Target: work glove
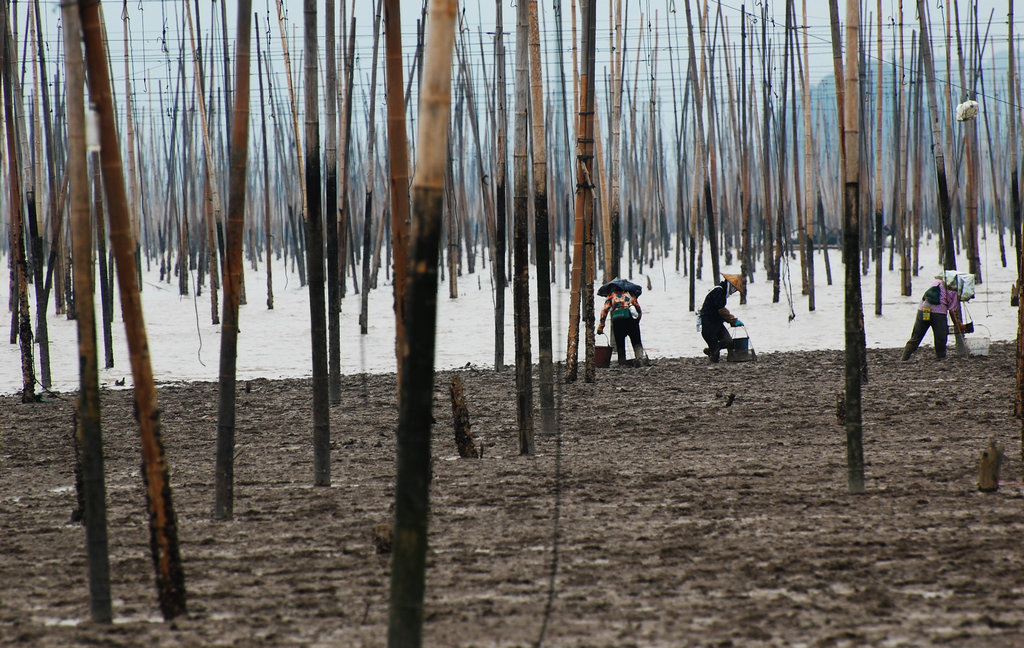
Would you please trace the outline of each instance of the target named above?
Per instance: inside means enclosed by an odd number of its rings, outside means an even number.
[[[739,327],[743,326],[743,322],[738,319],[732,323],[732,327]]]

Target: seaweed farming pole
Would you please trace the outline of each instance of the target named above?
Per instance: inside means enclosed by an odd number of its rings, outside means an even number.
[[[324,180],[326,244],[326,265],[328,336],[328,379],[329,401],[332,405],[341,404],[341,352],[340,348],[341,310],[339,242],[338,225],[338,171],[337,138],[338,131],[337,110],[338,106],[335,8],[336,0],[325,0],[325,77],[325,113],[326,127],[324,153]]]
[[[516,393],[519,451],[521,455],[534,455],[534,438],[532,367],[532,356],[530,334],[529,257],[529,214],[528,139],[529,101],[528,2],[520,1],[517,6],[515,77],[513,176],[513,259],[514,263],[513,292],[516,381]]]
[[[542,92],[543,88],[537,0],[529,0],[527,4],[529,25],[529,82],[532,111],[531,115],[534,195],[535,237],[539,374],[539,392],[542,433],[551,434],[555,433],[555,412],[552,336],[551,293],[551,248],[549,239],[550,227],[548,209],[545,127],[545,114]]]
[[[917,0],[917,4],[921,29],[920,50],[927,83],[927,97],[931,127],[938,196],[938,206],[942,245],[942,259],[944,270],[956,270],[956,262],[951,219],[951,210],[943,150],[940,117],[937,104],[935,74],[927,9],[924,0]]]
[[[348,49],[345,59],[345,85],[347,90],[344,96],[343,116],[344,122],[341,131],[341,142],[340,147],[342,151],[341,166],[339,173],[341,177],[341,201],[338,219],[340,264],[339,273],[340,293],[343,298],[346,292],[346,273],[344,269],[346,253],[350,245],[351,218],[352,204],[349,190],[351,157],[351,137],[354,67],[354,51],[356,20],[354,14],[350,20],[349,36],[346,40]]]
[[[110,237],[114,250],[123,317],[131,362],[138,420],[140,425],[144,477],[150,521],[150,542],[161,611],[166,621],[186,613],[186,596],[182,563],[177,536],[177,525],[167,464],[163,447],[159,410],[134,262],[126,193],[112,100],[112,89],[108,69],[109,62],[97,4],[83,4],[79,6],[83,28],[90,97],[97,110],[100,122],[100,151],[110,224]]]
[[[862,429],[861,364],[864,351],[860,323],[862,319],[860,294],[861,288],[858,263],[859,249],[860,154],[859,75],[859,0],[847,0],[845,33],[846,57],[844,68],[845,78],[844,108],[846,148],[846,163],[843,168],[844,184],[843,203],[844,215],[845,319],[845,391],[848,485],[850,494],[864,493],[864,467]]]
[[[607,242],[604,269],[604,282],[610,281],[620,275],[621,239],[621,193],[620,186],[621,128],[623,68],[626,54],[622,48],[622,4],[621,0],[615,0],[614,33],[612,42],[611,77],[610,156],[610,176],[607,180],[610,185],[610,204],[606,207],[609,214],[610,231],[604,236]],[[674,98],[675,76],[672,76]]]
[[[324,242],[320,189],[321,183],[320,168],[318,79],[317,0],[304,0],[304,105],[306,146],[304,159],[307,202],[306,206],[307,260],[311,330],[313,388],[313,418],[314,486],[331,486],[330,448],[330,429],[327,354],[327,330],[325,297]]]
[[[393,244],[393,284],[396,346],[397,380],[400,385],[402,368],[400,342],[405,336],[406,315],[405,310],[405,294],[408,259],[410,203],[409,188],[409,149],[406,126],[406,103],[403,88],[401,23],[400,0],[384,0],[385,58],[385,84],[387,111],[388,158],[391,207],[391,227]]]
[[[362,257],[361,272],[363,288],[361,295],[361,308],[359,317],[360,333],[364,335],[368,334],[368,304],[369,300],[371,260],[370,256],[373,215],[373,194],[375,183],[375,169],[376,165],[375,148],[376,133],[375,128],[375,97],[379,50],[379,40],[383,0],[377,0],[374,24],[374,31],[368,118],[365,193],[365,200],[363,218]]]
[[[883,168],[885,160],[882,145],[883,99],[882,41],[882,0],[876,0],[876,56],[874,66],[876,78],[875,151],[874,212],[874,243],[873,241],[875,268],[875,316],[881,316],[883,296],[882,292],[883,262],[883,192],[882,188]]]
[[[496,137],[495,146],[496,154],[495,177],[495,239],[493,244],[495,252],[492,264],[494,279],[495,311],[495,342],[494,359],[495,371],[500,372],[504,367],[504,333],[506,274],[505,269],[506,225],[507,215],[506,211],[507,151],[507,115],[505,47],[504,42],[502,0],[496,0],[496,22],[494,48],[495,52],[495,84],[496,110],[495,121]],[[560,24],[557,27],[560,40]]]
[[[688,58],[688,79],[693,92],[696,123],[694,136],[695,146],[696,172],[691,191],[690,209],[691,213],[690,226],[690,268],[689,291],[689,311],[695,311],[695,305],[697,265],[696,256],[697,248],[702,246],[702,240],[697,235],[701,209],[701,200],[704,190],[705,178],[707,171],[704,147],[703,102],[702,93],[702,77],[698,75],[696,64],[696,53],[694,44],[692,16],[689,1],[684,4],[687,26]],[[717,282],[718,278],[716,273],[712,278]]]
[[[591,29],[596,13],[593,0],[586,0],[583,8],[584,20],[584,71],[579,77],[579,90],[577,132],[576,192],[570,303],[569,308],[569,327],[566,362],[566,382],[575,382],[578,374],[579,327],[581,318],[581,310],[586,310],[586,304],[590,303],[590,312],[582,314],[589,328],[587,335],[590,348],[586,352],[588,359],[593,357],[593,298],[589,286],[585,285],[589,250],[585,249],[587,219],[593,216],[594,199],[593,188],[594,112],[596,103],[594,97],[594,41]]]
[[[214,223],[220,222],[222,209],[219,189],[214,164],[213,150],[210,141],[210,133],[205,104],[200,58],[197,50],[191,10],[187,2],[185,4],[195,72],[198,85],[196,91],[199,97],[196,103],[199,107],[200,123],[204,155],[205,180],[208,194],[207,213],[210,258],[207,264],[210,275],[212,324],[217,324],[221,321],[218,310],[217,283],[218,269],[216,261],[216,244],[213,231]]]
[[[811,125],[811,92],[808,47],[807,0],[802,0],[803,35],[802,44],[802,87],[804,138],[804,204],[805,226],[801,236],[805,243],[807,265],[805,275],[808,303],[808,311],[816,310],[815,295],[814,249],[814,212],[812,186],[816,181],[811,165],[814,160],[814,135]]]
[[[220,520],[233,520],[233,486],[237,353],[240,288],[242,281],[242,253],[245,218],[249,129],[250,49],[252,26],[250,13],[252,0],[239,0],[237,16],[235,73],[237,86],[233,111],[229,157],[228,209],[226,235],[226,270],[223,283],[224,293],[219,372],[219,396],[214,518]]]
[[[1021,233],[1022,223],[1022,204],[1018,168],[1017,109],[1016,100],[1017,94],[1014,90],[1017,76],[1013,36],[1014,14],[1013,9],[1015,0],[1008,0],[1008,77],[1009,139],[1010,159],[1009,163],[1010,173],[1010,206],[1013,237],[1019,261],[1022,257]],[[1024,275],[1024,267],[1019,263],[1018,286],[1022,285],[1020,280]],[[1022,344],[1022,336],[1018,335],[1018,345]],[[1024,351],[1024,346],[1019,346],[1020,351]]]
[[[415,317],[418,325],[405,328],[405,339],[400,341],[402,364],[397,435],[394,533],[388,625],[388,647],[393,648],[415,648],[422,645],[423,614],[429,510],[430,446],[433,394],[439,244],[444,195],[444,176],[450,108],[451,64],[454,39],[456,0],[436,0],[430,3],[419,110],[418,161],[412,187],[412,219],[410,259],[406,284],[407,313],[410,318]]]
[[[17,299],[12,321],[12,345],[15,340],[15,328],[20,346],[22,361],[22,403],[36,402],[34,366],[32,352],[32,330],[27,289],[28,285],[23,216],[24,205],[21,184],[21,157],[18,143],[16,106],[22,105],[21,101],[14,98],[20,94],[16,91],[15,50],[10,29],[7,3],[2,3],[0,10],[0,74],[2,77],[6,135],[10,200],[12,257],[15,268],[12,279],[16,280]]]
[[[264,240],[267,294],[267,310],[273,310],[274,306],[272,263],[273,250],[272,249],[270,187],[268,142],[266,128],[266,103],[264,99],[262,51],[260,45],[258,19],[258,15],[254,15],[257,50],[257,58],[259,93],[261,116],[260,122],[262,149],[263,202],[264,214]]]
[[[104,464],[101,423],[92,262],[92,231],[89,206],[89,183],[86,147],[84,92],[84,71],[81,46],[80,21],[76,5],[66,2],[62,7],[62,21],[64,29],[66,90],[67,94],[69,197],[73,254],[73,267],[79,359],[79,396],[77,402],[78,439],[80,444],[83,497],[83,521],[85,526],[90,598],[90,617],[94,622],[109,623],[112,619]]]
[[[46,296],[44,292],[42,235],[39,230],[39,206],[41,202],[39,188],[42,178],[39,168],[41,164],[39,125],[40,119],[38,102],[39,94],[39,69],[32,65],[33,88],[31,102],[31,161],[26,167],[31,170],[26,174],[26,198],[28,234],[28,242],[31,248],[31,261],[30,268],[35,297],[36,317],[36,335],[35,340],[38,346],[40,375],[40,384],[45,388],[50,387],[50,375],[49,344],[46,317]],[[32,43],[32,58],[38,55],[35,36],[35,23],[30,23],[28,41]],[[34,8],[30,8],[30,14],[34,12]],[[21,136],[27,134],[23,129]]]
[[[594,159],[594,150],[596,123],[595,116],[597,107],[596,94],[596,0],[587,0],[583,11],[584,23],[583,43],[585,67],[584,74],[581,78],[581,95],[580,130],[583,134],[579,146],[580,176],[584,181],[581,185],[583,200],[583,240],[582,306],[585,329],[585,382],[592,383],[596,380],[594,318],[594,296],[593,283],[595,279],[596,253],[594,229],[596,201],[595,188],[595,173],[598,167]]]

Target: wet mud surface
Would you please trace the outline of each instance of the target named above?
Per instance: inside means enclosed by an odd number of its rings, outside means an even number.
[[[845,428],[837,423],[836,395],[844,389],[842,352],[763,353],[756,362],[710,365],[705,358],[660,359],[647,369],[599,369],[597,383],[558,384],[561,435],[536,434],[536,455],[519,455],[512,370],[462,369],[473,433],[484,454],[478,460],[457,458],[448,390],[453,372],[437,374],[424,646],[532,646],[597,646],[1020,646],[1024,641],[1024,514],[1019,421],[1013,417],[1014,348],[996,343],[988,357],[934,361],[928,347],[903,364],[896,349],[869,351],[869,382],[863,387],[866,494],[848,495]],[[12,395],[0,399],[0,646],[384,646],[387,636],[389,557],[375,550],[372,530],[392,517],[396,422],[394,376],[344,376],[342,403],[331,408],[332,487],[313,487],[311,383],[303,380],[240,383],[237,413],[234,521],[213,521],[217,388],[208,383],[163,386],[159,396],[188,594],[188,615],[163,623],[156,598],[131,392],[103,391],[103,412],[114,624],[90,623],[84,527],[69,520],[76,503],[71,436],[73,395],[46,396],[43,403],[23,405]],[[991,437],[1006,446],[998,492],[977,491],[979,457]]]

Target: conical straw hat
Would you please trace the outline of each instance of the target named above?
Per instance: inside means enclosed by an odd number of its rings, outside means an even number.
[[[723,273],[721,276],[740,292],[745,292],[745,284],[741,275],[737,274],[729,274]]]

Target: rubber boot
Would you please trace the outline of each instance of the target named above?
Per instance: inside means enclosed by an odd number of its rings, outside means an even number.
[[[648,358],[642,345],[638,344],[634,344],[633,347],[635,358],[636,366],[650,366],[650,362]]]
[[[905,346],[901,357],[901,361],[908,361],[917,348],[917,345],[914,345],[913,342],[908,342]]]

